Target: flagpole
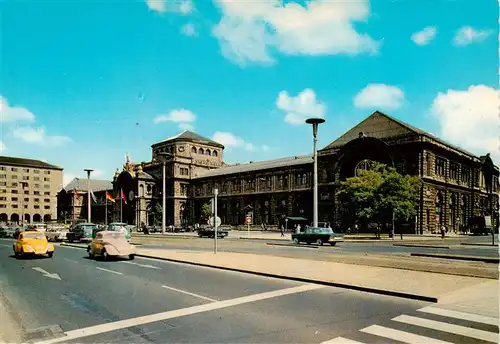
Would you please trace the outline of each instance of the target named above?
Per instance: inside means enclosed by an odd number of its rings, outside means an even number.
[[[123,221],[122,217],[122,213],[123,197],[123,191],[121,188],[120,199],[120,222],[122,223]]]
[[[105,191],[105,225],[107,225],[107,191]]]

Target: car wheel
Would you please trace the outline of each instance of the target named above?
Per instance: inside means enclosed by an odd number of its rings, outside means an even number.
[[[104,249],[103,248],[101,255],[103,259],[103,260],[107,261],[109,260],[109,256],[106,250]]]
[[[318,246],[322,246],[323,245],[323,241],[321,239],[317,239],[316,243]]]
[[[87,248],[88,256],[90,259],[94,258],[94,255],[93,255],[90,247]]]
[[[47,253],[47,254],[49,258],[52,258],[54,254],[54,251],[50,252]]]
[[[134,260],[135,258],[135,254],[130,254],[129,256],[129,260]]]
[[[298,238],[294,238],[293,241],[294,244],[299,244],[299,242]]]

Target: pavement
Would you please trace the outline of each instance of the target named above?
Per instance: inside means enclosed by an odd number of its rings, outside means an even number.
[[[141,254],[168,255],[176,254],[176,258],[214,264],[236,264],[238,268],[249,268],[250,264],[279,273],[295,273],[304,276],[314,270],[318,274],[315,278],[332,279],[334,274],[348,279],[347,272],[361,283],[379,283],[379,287],[404,291],[404,287],[393,287],[387,280],[393,272],[392,284],[410,283],[415,292],[424,295],[439,295],[438,304],[329,286],[323,284],[269,277],[148,258],[137,258],[133,261],[101,261],[87,259],[85,250],[58,245],[53,259],[15,259],[11,254],[11,242],[1,240],[0,253],[3,259],[0,266],[1,300],[6,300],[21,330],[23,340],[35,343],[163,343],[167,342],[184,343],[333,343],[344,337],[362,343],[386,343],[390,340],[420,342],[486,343],[498,341],[498,295],[490,291],[497,287],[497,281],[468,277],[402,271],[354,266],[332,265],[317,267],[299,259],[260,264],[256,255],[240,255],[220,252],[210,257],[208,253],[176,252],[140,248]]]

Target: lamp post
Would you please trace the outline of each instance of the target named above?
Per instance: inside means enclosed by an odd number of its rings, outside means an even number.
[[[164,152],[157,154],[165,158],[162,161],[163,166],[162,177],[162,234],[165,234],[166,228],[166,157],[170,157],[174,156],[170,153]]]
[[[318,125],[326,121],[322,118],[308,118],[305,122],[312,125],[313,133],[313,157],[314,161],[313,174],[313,227],[318,227],[318,172],[317,167],[318,169],[317,162],[317,137]]]
[[[21,222],[21,227],[24,228],[24,216],[25,218],[24,209],[24,190],[28,185],[28,183],[26,182],[21,182],[21,192],[22,190],[21,199],[21,208],[22,212],[21,217],[22,215]]]
[[[92,169],[84,169],[84,170],[87,174],[87,186],[88,190],[87,194],[88,198],[88,208],[87,213],[88,211],[87,222],[90,223],[91,223],[91,197],[90,178],[90,173],[94,170]]]

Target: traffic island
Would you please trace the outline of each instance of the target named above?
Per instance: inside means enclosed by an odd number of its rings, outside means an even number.
[[[471,256],[461,255],[441,254],[437,254],[417,253],[411,253],[411,256],[425,257],[436,258],[452,259],[457,260],[473,261],[480,262],[498,264],[500,260],[498,257],[491,257]]]
[[[393,246],[407,247],[424,248],[428,248],[445,249],[450,249],[450,246],[438,245],[419,244],[410,244],[394,243]]]
[[[281,246],[292,247],[303,248],[307,248],[318,249],[319,246],[315,245],[304,245],[289,243],[271,243],[267,242],[266,244],[272,246]]]

